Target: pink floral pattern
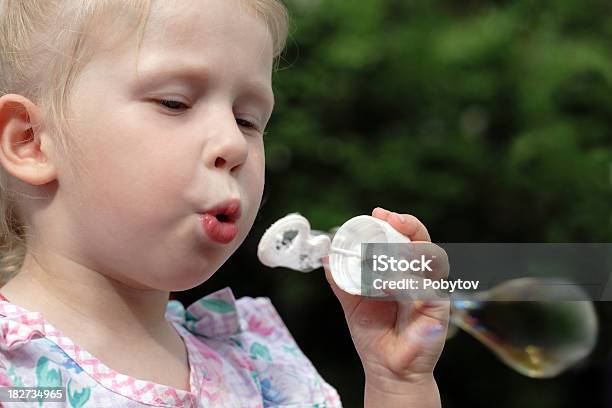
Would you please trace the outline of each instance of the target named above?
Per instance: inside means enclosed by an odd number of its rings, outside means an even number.
[[[325,382],[308,359],[301,351],[269,299],[245,297],[236,300],[230,288],[226,287],[204,297],[186,308],[175,299],[168,303],[166,315],[183,339],[189,355],[190,375],[190,391],[182,390],[121,374],[111,369],[48,323],[40,313],[26,310],[0,298],[0,386],[41,386],[43,379],[52,379],[56,385],[67,386],[69,394],[64,406],[79,407],[143,407],[148,406],[171,407],[341,407],[340,399],[335,389]],[[48,404],[4,402],[1,406],[40,407]],[[57,403],[49,404],[54,407],[62,406]]]

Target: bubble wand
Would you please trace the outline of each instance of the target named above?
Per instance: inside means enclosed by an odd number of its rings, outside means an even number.
[[[554,278],[520,278],[505,282],[487,291],[472,295],[459,292],[450,294],[452,324],[470,334],[494,352],[503,362],[523,375],[534,378],[550,378],[558,375],[575,365],[589,355],[595,346],[598,330],[598,320],[592,301],[574,301],[587,298],[584,290],[566,280]],[[323,266],[322,258],[329,255],[329,267],[335,282],[342,290],[355,295],[361,295],[361,243],[410,243],[409,239],[382,220],[366,215],[362,215],[352,218],[340,227],[327,232],[312,229],[307,219],[297,213],[292,213],[278,220],[267,229],[258,245],[258,258],[265,265],[271,267],[283,267],[303,272],[310,272]],[[374,297],[389,297],[383,290],[375,290],[367,294]],[[539,301],[524,301],[531,298]]]

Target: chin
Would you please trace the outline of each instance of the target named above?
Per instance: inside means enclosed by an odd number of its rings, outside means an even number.
[[[155,289],[174,292],[189,290],[202,284],[215,274],[230,257],[242,244],[248,235],[252,223],[245,220],[241,220],[246,222],[241,223],[238,233],[233,240],[226,244],[219,244],[213,243],[202,247],[196,261],[167,267],[167,271],[160,271],[155,282],[152,285]]]
[[[176,291],[174,292],[189,290],[202,284],[215,274],[217,271],[225,262],[234,251],[235,249],[221,257],[216,256],[215,259],[204,259],[197,267],[185,268],[181,269],[177,268],[172,270],[169,274],[162,276],[159,283],[160,289],[168,291]]]

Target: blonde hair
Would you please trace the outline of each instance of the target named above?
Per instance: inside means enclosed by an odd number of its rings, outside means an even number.
[[[63,156],[78,164],[78,146],[71,135],[67,117],[68,101],[72,84],[99,46],[100,39],[118,41],[137,31],[139,49],[149,16],[153,0],[0,0],[0,96],[10,93],[20,94],[32,100],[41,110],[48,131],[53,135],[55,144],[60,152],[74,154]],[[16,204],[15,195],[10,186],[11,179],[5,169],[0,166],[0,287],[17,273],[21,266],[26,252],[25,225]],[[278,0],[241,0],[265,20],[273,40],[274,57],[277,62],[284,47],[288,32],[288,17],[286,7]]]

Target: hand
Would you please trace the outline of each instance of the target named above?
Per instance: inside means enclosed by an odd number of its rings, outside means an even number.
[[[423,301],[424,300],[408,301],[405,296],[397,296],[395,301],[388,300],[384,301],[347,293],[340,289],[334,282],[330,272],[327,256],[323,260],[326,277],[332,289],[342,306],[352,339],[363,366],[366,378],[366,391],[369,386],[377,394],[392,394],[411,393],[416,389],[431,389],[432,382],[437,393],[437,388],[433,379],[433,370],[441,354],[445,341],[449,318],[450,304],[448,300]],[[395,213],[376,207],[371,215],[385,221],[414,242],[430,242],[430,235],[425,227],[415,216]],[[444,262],[435,263],[433,275],[440,277],[448,277],[448,264],[445,252],[440,248]]]

